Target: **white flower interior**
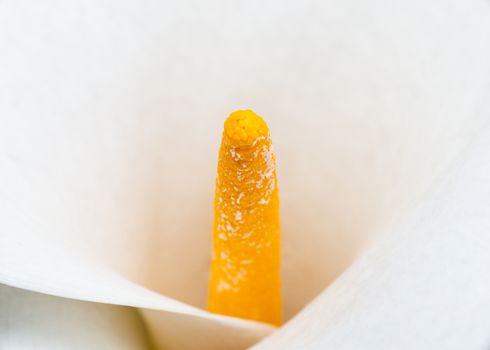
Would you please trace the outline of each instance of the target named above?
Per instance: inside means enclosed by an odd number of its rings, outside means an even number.
[[[404,216],[468,144],[486,121],[490,62],[488,6],[478,3],[416,2],[379,1],[375,4],[350,1],[335,3],[316,1],[267,3],[251,1],[237,5],[192,1],[166,4],[112,1],[101,5],[98,1],[58,4],[0,5],[0,33],[2,78],[0,82],[0,282],[17,287],[70,298],[140,307],[158,344],[174,349],[200,343],[200,349],[244,348],[271,332],[268,326],[206,314],[205,305],[211,246],[212,201],[218,147],[223,120],[232,109],[253,108],[268,120],[277,154],[282,208],[284,304],[286,317],[291,318],[347,268],[378,234]]]

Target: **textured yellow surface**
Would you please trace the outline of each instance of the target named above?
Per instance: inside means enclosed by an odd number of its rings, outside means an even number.
[[[233,112],[226,121],[219,156],[214,207],[213,252],[209,290],[209,310],[216,313],[260,321],[277,325],[281,324],[280,258],[280,239],[279,206],[275,159],[267,125],[260,116],[249,110]]]

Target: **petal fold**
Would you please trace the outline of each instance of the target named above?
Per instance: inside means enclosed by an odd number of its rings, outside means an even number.
[[[78,301],[50,296],[0,285],[0,349],[29,350],[39,349],[62,350],[70,349],[77,350],[87,349],[102,350],[147,350],[151,348],[143,321],[137,311],[133,308]]]
[[[399,223],[398,227],[387,231],[338,279],[288,324],[257,345],[253,349],[364,349],[486,349],[490,344],[490,280],[487,275],[490,270],[490,151],[490,126],[480,134],[470,151],[466,152],[441,179],[411,217]]]

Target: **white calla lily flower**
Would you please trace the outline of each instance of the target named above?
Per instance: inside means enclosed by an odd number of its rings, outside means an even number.
[[[90,0],[85,2],[2,2],[0,9],[0,349],[246,349],[346,349],[481,349],[490,344],[490,287],[489,272],[490,182],[490,97],[490,5],[484,1],[315,1],[179,2]],[[261,323],[208,313],[205,309],[211,248],[212,204],[217,155],[223,121],[231,110],[251,107],[268,121],[277,154],[282,213],[283,287],[286,324],[280,329]]]

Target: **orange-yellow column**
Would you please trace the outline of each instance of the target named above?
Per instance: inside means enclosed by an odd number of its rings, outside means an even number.
[[[209,288],[209,310],[216,313],[260,321],[277,325],[281,324],[280,255],[280,231],[278,190],[274,154],[267,125],[262,118],[250,110],[240,110],[231,114],[225,122],[219,157],[214,207],[213,255]]]

